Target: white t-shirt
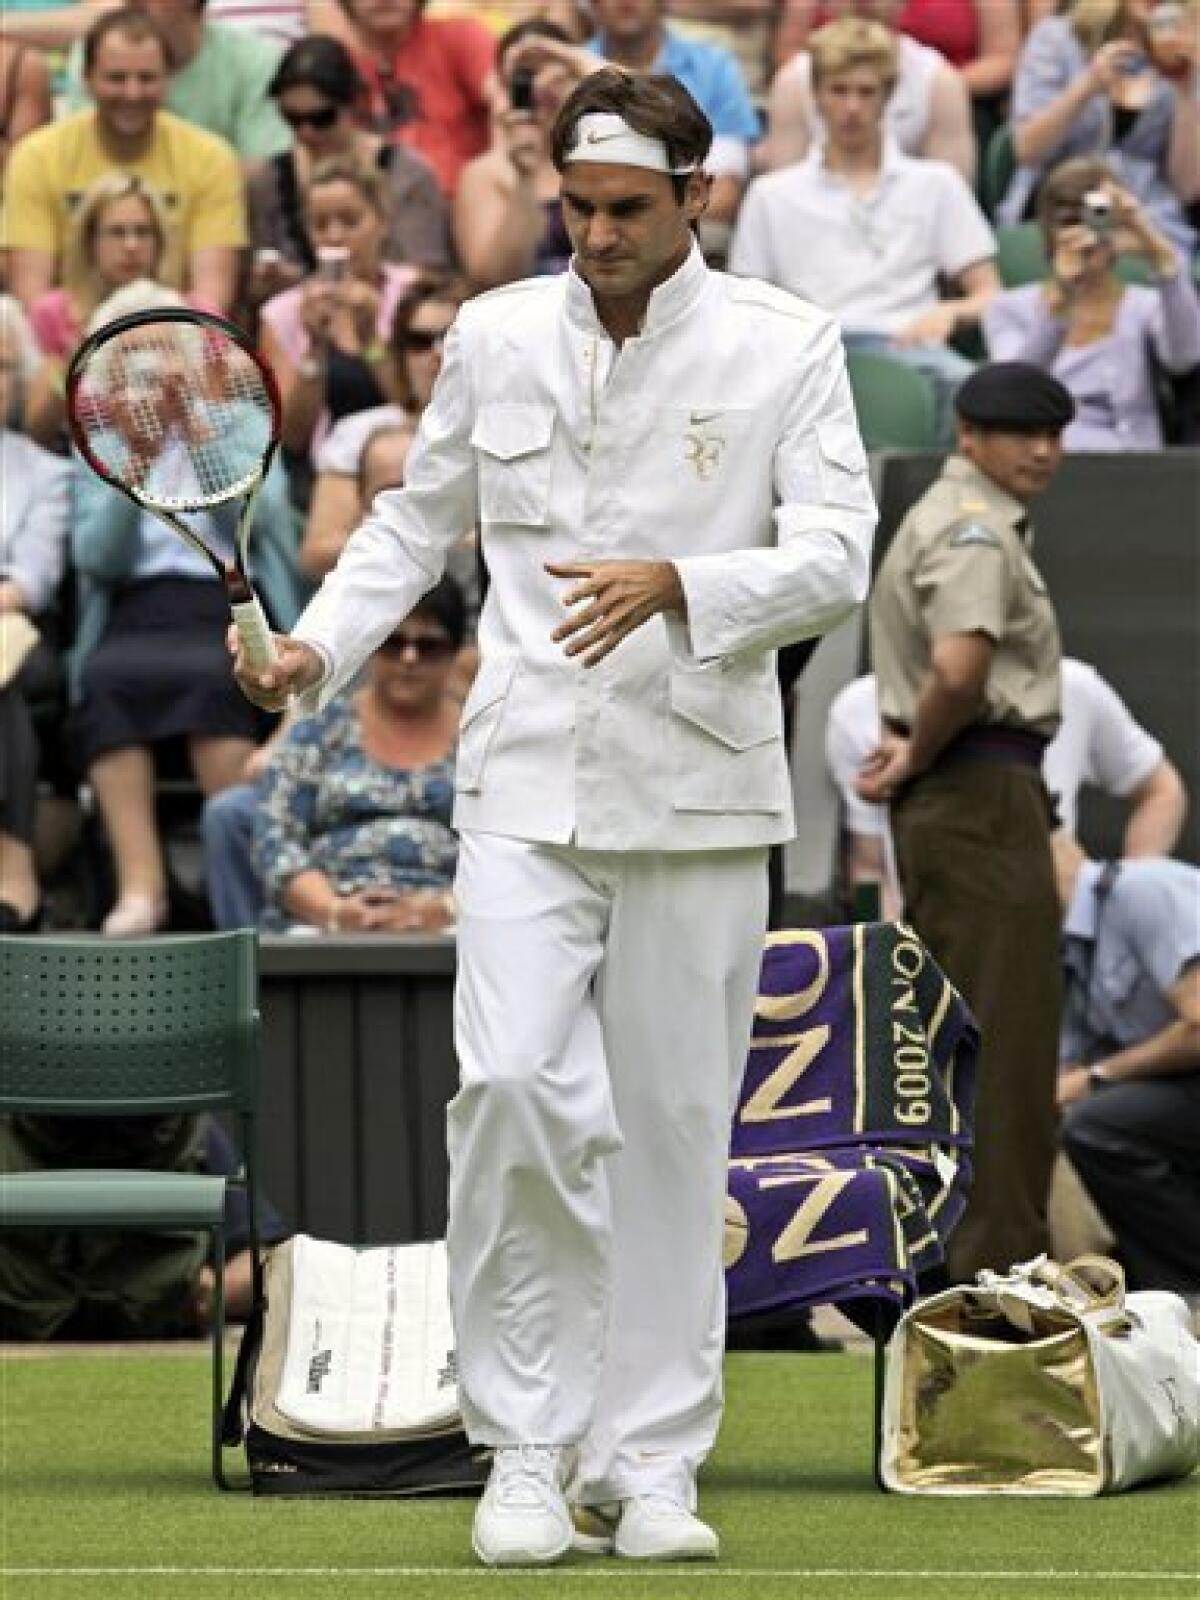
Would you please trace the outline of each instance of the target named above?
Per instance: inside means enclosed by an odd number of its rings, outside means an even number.
[[[848,333],[890,334],[939,302],[938,276],[954,277],[968,267],[995,257],[996,245],[992,232],[968,184],[949,163],[908,157],[889,142],[885,147],[878,183],[870,197],[859,197],[841,176],[826,169],[822,147],[814,147],[803,161],[757,179],[746,192],[732,242],[729,263],[732,273],[765,279],[833,314]]]
[[[1163,747],[1134,718],[1118,694],[1091,665],[1065,656],[1062,661],[1062,719],[1059,731],[1046,749],[1043,767],[1046,786],[1056,801],[1062,826],[1073,834],[1077,828],[1079,790],[1087,784],[1119,798],[1127,796],[1148,777],[1163,757]],[[842,801],[844,826],[849,833],[884,839],[890,886],[897,891],[886,808],[864,800],[854,789],[854,780],[864,759],[880,740],[880,724],[875,675],[858,677],[840,691],[831,704],[826,731],[826,762]]]
[[[413,419],[401,406],[385,404],[346,415],[334,425],[315,453],[315,467],[317,471],[357,476],[363,452],[370,438],[382,428],[413,427]]]

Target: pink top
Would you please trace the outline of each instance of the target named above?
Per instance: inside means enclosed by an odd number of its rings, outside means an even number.
[[[260,310],[261,324],[268,327],[291,362],[296,366],[309,353],[310,341],[301,319],[303,284],[271,297]],[[383,283],[376,326],[377,337],[385,341],[389,340],[397,306],[421,276],[420,269],[409,265],[397,265],[385,262],[381,266]],[[318,418],[310,448],[315,451],[328,433],[332,420],[326,407]]]
[[[86,331],[79,320],[70,294],[64,287],[47,290],[35,299],[30,308],[30,321],[42,353],[47,357],[67,361]],[[193,296],[185,296],[186,303],[197,310],[217,312],[217,308]]]

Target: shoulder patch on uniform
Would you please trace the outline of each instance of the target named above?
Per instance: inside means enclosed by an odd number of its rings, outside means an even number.
[[[811,321],[823,314],[807,302],[776,286],[755,278],[729,276],[729,297],[736,301],[759,305],[798,320]]]
[[[952,531],[949,538],[950,545],[956,547],[975,545],[1002,548],[1002,540],[993,529],[983,522],[972,520],[968,520],[957,525]]]

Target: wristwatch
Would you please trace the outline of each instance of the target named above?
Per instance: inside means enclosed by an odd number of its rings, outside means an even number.
[[[1092,1065],[1086,1068],[1089,1086],[1091,1090],[1102,1089],[1114,1086],[1117,1080],[1105,1074],[1100,1066]]]

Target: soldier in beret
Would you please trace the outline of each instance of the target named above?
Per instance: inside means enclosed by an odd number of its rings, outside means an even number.
[[[1002,362],[978,369],[957,392],[958,445],[941,475],[903,519],[879,571],[870,608],[871,639],[883,727],[881,742],[863,764],[857,787],[867,800],[888,803],[908,918],[978,1016],[983,1043],[975,1125],[975,1179],[969,1207],[950,1241],[947,1266],[951,1281],[969,1281],[980,1268],[1001,1269],[1048,1249],[1046,1209],[1056,1136],[1055,1096],[1060,1006],[1060,918],[1050,846],[1051,810],[1041,774],[1042,753],[1060,723],[1060,640],[1054,609],[1034,559],[1030,507],[1049,486],[1062,456],[1061,435],[1073,416],[1073,400],[1060,381],[1027,362]]]

